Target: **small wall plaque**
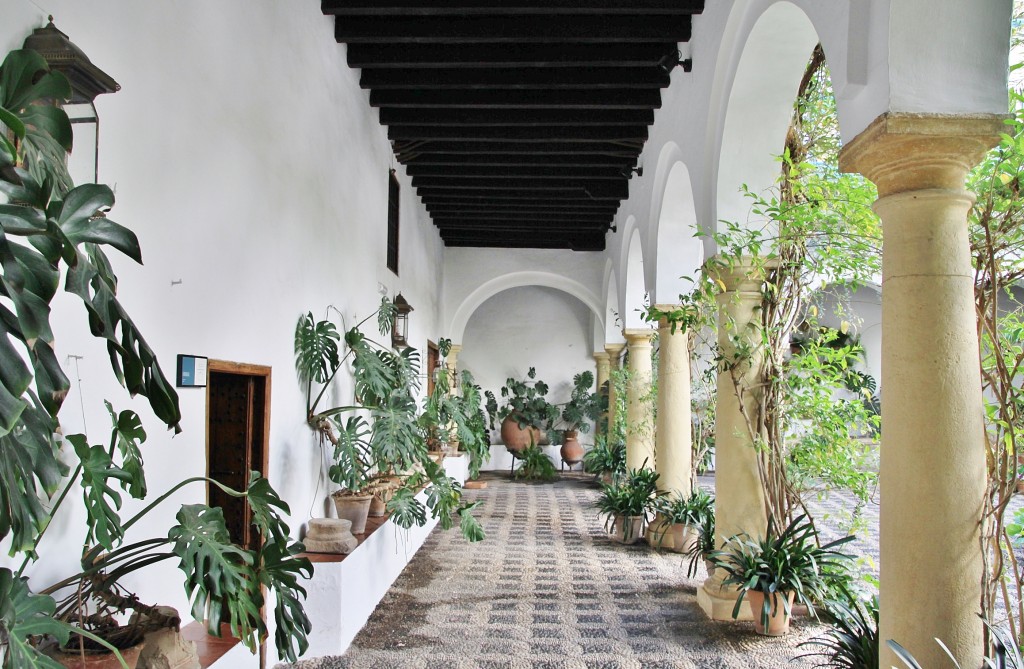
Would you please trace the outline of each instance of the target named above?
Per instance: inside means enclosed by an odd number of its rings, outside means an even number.
[[[179,354],[177,357],[177,387],[205,387],[207,384],[207,369],[208,357],[196,356]]]

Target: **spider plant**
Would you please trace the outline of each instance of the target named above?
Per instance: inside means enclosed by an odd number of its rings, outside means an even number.
[[[620,442],[611,442],[603,435],[597,435],[594,446],[584,454],[583,461],[585,471],[599,475],[608,474],[612,480],[626,474],[626,460],[625,445]]]
[[[521,464],[516,470],[514,475],[516,479],[539,481],[553,481],[558,479],[558,472],[551,461],[538,445],[532,444],[518,454]]]
[[[657,489],[658,472],[642,467],[631,471],[619,481],[601,485],[601,492],[595,504],[600,512],[606,515],[606,530],[610,531],[617,517],[639,519],[628,522],[639,522],[641,530],[646,524],[648,515],[654,510],[656,503],[661,494]]]
[[[801,643],[798,647],[816,647],[815,652],[806,653],[798,657],[821,658],[816,667],[839,667],[843,669],[879,669],[879,642],[878,631],[879,609],[877,594],[865,599],[855,595],[843,587],[839,597],[830,598],[822,604],[831,625],[824,634]]]

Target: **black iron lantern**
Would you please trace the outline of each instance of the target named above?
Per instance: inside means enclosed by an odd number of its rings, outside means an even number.
[[[396,309],[392,325],[392,345],[396,348],[403,348],[408,346],[408,316],[414,309],[406,300],[400,292],[395,298],[393,302]]]

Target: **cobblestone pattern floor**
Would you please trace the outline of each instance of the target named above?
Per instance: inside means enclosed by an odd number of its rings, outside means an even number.
[[[812,668],[814,661],[795,658],[804,652],[796,646],[824,629],[805,619],[794,621],[794,631],[785,638],[769,639],[754,634],[750,623],[709,621],[696,604],[696,590],[705,577],[703,566],[695,579],[688,579],[679,555],[657,552],[645,545],[622,546],[607,539],[593,503],[599,491],[591,478],[579,476],[551,484],[511,483],[507,477],[491,477],[488,489],[466,493],[483,501],[478,514],[488,534],[486,541],[468,545],[457,532],[435,531],[403,572],[344,656],[307,660],[294,666],[303,669],[463,668],[486,669],[757,669],[773,667]],[[835,516],[849,506],[849,500],[834,497],[814,511]],[[877,556],[877,547],[863,541],[851,553]],[[867,508],[867,522],[877,531],[877,506]],[[702,486],[713,487],[713,478],[701,477]]]

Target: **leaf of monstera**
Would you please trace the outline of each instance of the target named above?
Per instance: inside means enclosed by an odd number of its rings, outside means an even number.
[[[61,643],[67,643],[71,627],[53,618],[57,603],[49,596],[31,594],[26,579],[17,577],[9,569],[1,568],[0,573],[0,635],[7,643],[7,658],[4,666],[21,669],[63,669],[61,665],[52,658],[42,654],[30,642],[30,638],[43,635],[53,636]]]
[[[65,437],[73,446],[82,468],[80,483],[83,489],[83,497],[87,512],[87,543],[94,541],[110,551],[124,536],[118,511],[121,507],[121,497],[110,484],[110,479],[119,480],[124,485],[131,482],[132,475],[116,466],[109,455],[102,446],[89,446],[85,435],[76,434]]]
[[[24,428],[0,436],[0,539],[11,533],[10,555],[31,550],[36,537],[49,521],[48,511],[41,504],[40,497],[54,494],[67,470],[58,457],[57,447],[51,438],[58,424],[30,391],[29,402],[20,419]]]
[[[392,521],[400,528],[409,529],[414,526],[421,527],[426,523],[426,507],[415,497],[416,493],[408,485],[397,489],[386,505],[386,509],[389,513]]]
[[[182,506],[176,517],[178,524],[171,528],[168,534],[173,543],[172,550],[180,559],[179,567],[186,576],[185,590],[192,603],[192,615],[198,621],[205,621],[210,634],[220,637],[220,621],[228,622],[233,635],[243,640],[250,649],[255,648],[254,633],[265,634],[265,628],[260,617],[260,610],[263,600],[254,566],[255,559],[253,554],[232,543],[226,526],[222,509],[199,504]]]
[[[275,641],[279,656],[293,663],[308,649],[308,634],[312,629],[312,625],[304,610],[303,601],[307,593],[299,583],[299,577],[310,578],[314,570],[308,558],[297,556],[305,550],[303,544],[297,542],[289,543],[266,542],[259,553],[260,582],[274,592],[276,601],[274,613],[276,622]]]
[[[383,407],[372,411],[372,430],[370,442],[375,461],[392,464],[399,470],[407,469],[423,459],[427,452],[426,442],[416,422],[416,402],[408,393],[394,393]]]
[[[145,441],[147,436],[138,415],[133,411],[125,410],[116,415],[110,402],[104,401],[113,424],[111,439],[116,445],[121,457],[121,468],[131,477],[127,480],[121,480],[121,487],[136,499],[144,499],[147,493],[147,487],[143,465],[143,459],[140,447]]]
[[[142,262],[140,245],[136,236],[133,232],[99,214],[114,205],[114,194],[108,186],[100,184],[85,184],[75,188],[68,193],[61,204],[57,222],[67,239],[76,245],[87,243],[107,245],[120,251],[137,262]]]
[[[289,528],[282,518],[282,513],[285,517],[290,514],[289,506],[279,496],[267,479],[263,478],[258,472],[252,470],[246,496],[252,513],[252,523],[257,526],[261,535],[265,540],[270,539],[275,543],[286,546],[289,540]]]
[[[294,339],[294,350],[296,370],[302,383],[308,383],[312,380],[318,383],[326,383],[339,366],[338,343],[340,336],[332,322],[325,321],[316,322],[310,312],[300,318],[297,324]]]

